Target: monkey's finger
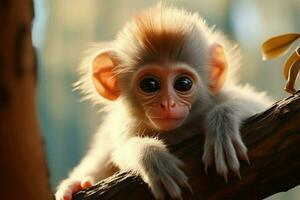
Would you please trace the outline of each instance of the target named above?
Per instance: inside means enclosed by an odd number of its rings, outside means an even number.
[[[92,186],[92,183],[89,181],[85,181],[81,182],[81,187],[84,189],[88,188]]]
[[[169,194],[172,198],[173,199],[178,199],[182,200],[181,191],[180,187],[176,184],[176,183],[167,173],[163,172],[161,174],[161,181],[163,185],[168,192]]]
[[[226,159],[230,169],[234,171],[238,170],[240,167],[240,166],[237,154],[236,149],[235,149],[231,139],[228,137],[227,136],[224,140],[223,145],[224,143],[224,149],[226,157]]]
[[[214,154],[213,156],[214,152],[213,147],[212,147],[208,150],[206,151],[210,153],[205,153],[207,154],[203,155],[202,159],[204,163],[204,167],[206,175],[208,174],[208,168],[213,164],[214,160]]]
[[[183,181],[182,179],[179,183],[180,186],[184,188],[188,189],[188,190],[192,195],[194,193],[192,188],[188,181],[188,180]]]
[[[248,157],[247,150],[247,148],[243,142],[240,136],[237,136],[232,138],[232,142],[238,156],[241,160],[246,160],[250,166],[250,161]]]
[[[188,180],[187,176],[182,172],[183,171],[179,169],[176,165],[174,166],[171,165],[169,169],[168,171],[167,169],[167,173],[174,179],[178,179],[186,181]]]
[[[224,176],[226,182],[227,182],[227,178],[228,170],[225,160],[225,156],[223,150],[223,145],[221,141],[217,140],[214,145],[214,149],[215,159],[216,170],[218,173],[219,174]]]
[[[57,192],[56,196],[55,194],[56,200],[70,200],[72,199],[72,195],[76,192],[77,192],[82,189],[82,188],[79,181],[74,181],[76,182],[71,182],[62,187],[59,192]]]
[[[160,183],[156,183],[156,184],[151,186],[151,190],[153,195],[154,195],[155,199],[160,200],[164,200],[165,198],[165,193],[163,189],[163,187]]]
[[[84,189],[91,187],[93,185],[93,181],[91,177],[85,177],[81,182],[80,184],[83,190]]]
[[[226,156],[227,163],[229,167],[229,169],[236,173],[239,177],[239,172],[240,166],[236,151],[235,150],[233,145],[230,139],[226,137],[224,141],[224,149]]]
[[[165,196],[163,188],[157,175],[158,174],[151,175],[150,173],[149,177],[152,177],[150,178],[147,177],[149,176],[142,176],[145,183],[146,182],[150,188],[152,193],[155,198],[155,199],[159,200],[163,200]]]
[[[182,187],[187,188],[192,194],[193,192],[193,191],[191,187],[188,182],[188,178],[184,173],[183,171],[182,171],[176,167],[173,172],[169,173],[172,178]]]
[[[80,182],[81,181],[72,181],[66,185],[64,190],[67,191],[64,193],[71,193],[71,197],[73,193],[77,192],[82,189]],[[66,196],[68,196],[67,194]]]
[[[172,157],[173,158],[168,160],[172,160],[172,164],[173,163],[177,166],[181,168],[184,168],[185,164],[184,166],[184,162],[175,156],[171,154],[170,154]]]
[[[63,192],[65,193],[62,194],[62,198],[59,200],[71,200],[72,198],[72,192],[70,189]]]
[[[214,152],[213,145],[208,142],[207,143],[207,138],[204,145],[204,150],[202,158],[203,163],[204,163],[205,172],[207,175],[207,171],[208,167],[212,165],[213,163],[214,156]]]

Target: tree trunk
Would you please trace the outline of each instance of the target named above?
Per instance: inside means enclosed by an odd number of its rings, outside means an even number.
[[[179,143],[169,147],[171,151],[184,161],[186,174],[193,189],[193,195],[184,189],[182,197],[185,199],[204,200],[234,199],[239,200],[248,200],[261,199],[276,193],[290,189],[300,184],[300,91],[297,94],[278,102],[265,112],[254,116],[247,120],[241,131],[245,142],[248,148],[248,153],[251,163],[249,166],[247,162],[241,162],[241,171],[242,179],[240,180],[235,174],[231,173],[228,178],[229,182],[227,184],[222,176],[217,175],[214,168],[210,168],[207,176],[201,159],[203,148],[204,139],[203,134],[197,134],[184,139],[180,135],[177,137],[178,141],[172,141],[171,143]],[[115,175],[86,190],[78,192],[75,196],[74,200],[120,200],[124,199],[129,200],[150,200],[154,199],[146,185],[139,177],[135,177],[126,172],[122,172]],[[183,139],[183,141],[177,142]]]
[[[53,199],[48,180],[49,179],[45,159],[43,147],[36,107],[36,70],[35,53],[32,46],[31,35],[31,30],[33,14],[33,4],[32,0],[0,0],[0,22],[1,26],[0,33],[0,132],[0,174],[1,180],[0,195],[0,199],[7,200],[23,199],[38,200]]]

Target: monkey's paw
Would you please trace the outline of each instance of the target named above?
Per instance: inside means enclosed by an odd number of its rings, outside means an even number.
[[[142,178],[149,186],[153,194],[156,199],[164,199],[165,196],[163,186],[169,194],[173,199],[182,199],[181,192],[181,187],[188,188],[191,192],[192,190],[188,182],[188,178],[180,168],[183,168],[183,163],[177,158],[173,155],[168,152],[155,149],[148,149],[146,154],[141,160],[141,165],[140,174]]]
[[[240,167],[239,159],[245,160],[249,162],[247,153],[247,149],[242,140],[239,133],[230,134],[222,133],[225,131],[215,131],[219,134],[207,134],[205,140],[203,157],[202,157],[205,167],[205,171],[207,175],[207,170],[209,166],[215,163],[217,173],[224,176],[226,182],[228,182],[227,177],[229,169],[236,173],[239,178],[242,178],[239,171]]]
[[[56,193],[55,194],[55,199],[58,200],[71,200],[74,193],[75,193],[81,190],[91,187],[93,184],[93,182],[91,178],[87,177],[81,180],[76,180],[68,179],[63,181],[58,187],[58,189]]]

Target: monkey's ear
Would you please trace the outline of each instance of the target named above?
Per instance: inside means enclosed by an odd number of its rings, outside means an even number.
[[[209,87],[210,91],[214,94],[218,93],[223,86],[226,79],[227,73],[228,65],[224,49],[222,45],[218,44],[213,44],[210,48],[210,62],[209,81]]]
[[[118,64],[114,58],[113,57],[113,53],[108,51],[102,53],[95,57],[92,63],[93,81],[95,87],[98,93],[103,97],[109,100],[113,101],[117,99],[120,95],[120,92],[117,80],[117,77],[114,71],[115,68]]]

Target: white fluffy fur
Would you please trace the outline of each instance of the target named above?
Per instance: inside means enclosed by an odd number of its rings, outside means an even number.
[[[163,198],[164,192],[158,184],[162,183],[170,195],[175,198],[181,198],[181,188],[188,185],[186,177],[179,167],[183,164],[177,158],[169,153],[163,142],[153,137],[140,137],[145,129],[139,127],[140,121],[132,116],[124,105],[125,101],[122,97],[114,102],[110,102],[100,96],[95,89],[91,79],[92,73],[91,63],[96,56],[107,50],[117,52],[117,56],[121,63],[117,70],[120,74],[125,71],[133,74],[135,62],[133,58],[142,47],[135,36],[136,26],[133,21],[127,23],[116,39],[108,45],[95,45],[88,52],[80,66],[80,80],[75,86],[83,92],[86,99],[90,99],[94,102],[109,106],[103,123],[95,135],[91,148],[81,162],[71,173],[69,177],[58,186],[57,199],[61,199],[65,194],[69,194],[74,183],[89,178],[94,182],[105,178],[110,175],[108,168],[111,163],[118,166],[120,170],[129,170],[141,176],[150,187],[156,198]],[[207,76],[208,62],[208,50],[210,45],[217,43],[224,45],[229,65],[229,74],[224,87],[217,96],[211,96],[205,100],[204,104],[210,105],[211,110],[207,112],[207,126],[208,130],[206,134],[205,151],[202,159],[207,167],[215,157],[217,171],[226,177],[228,170],[238,171],[239,163],[231,142],[237,142],[237,151],[246,157],[246,149],[238,131],[243,119],[263,110],[272,102],[262,93],[258,93],[248,86],[238,86],[235,77],[236,71],[240,64],[240,56],[236,46],[231,44],[222,34],[208,27],[202,18],[198,14],[194,14],[172,7],[167,7],[161,4],[151,9],[162,11],[151,14],[164,16],[163,26],[175,26],[175,28],[192,30],[186,41],[186,51],[195,63],[203,62],[198,66],[194,66],[201,74],[204,83],[208,84]],[[229,164],[227,165],[224,159],[223,153],[227,154]],[[157,134],[153,131],[152,135]]]

